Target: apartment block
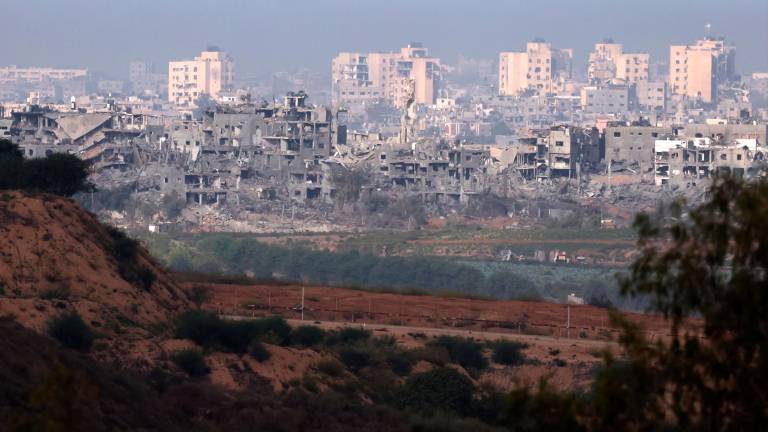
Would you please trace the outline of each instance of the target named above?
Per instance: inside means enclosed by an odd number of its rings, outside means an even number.
[[[0,67],[0,83],[11,83],[30,82],[34,83],[38,82],[68,80],[76,78],[86,77],[87,73],[87,69],[64,69],[36,67],[24,68],[19,68],[16,66]]]
[[[589,81],[594,84],[598,84],[617,79],[629,85],[635,84],[648,81],[649,77],[649,55],[645,53],[623,53],[623,46],[610,40],[608,40],[595,44],[594,50],[590,53],[587,72]]]
[[[670,50],[669,77],[669,87],[672,94],[680,95],[706,103],[716,102],[718,83],[727,82],[735,78],[735,47],[726,45],[723,39],[706,38],[698,41],[693,45],[671,45]]]
[[[178,106],[194,106],[199,97],[204,94],[213,99],[218,99],[221,91],[232,89],[234,78],[234,62],[230,56],[215,47],[211,47],[192,60],[176,61],[169,62],[168,73],[168,100]]]
[[[440,90],[441,66],[440,59],[431,57],[422,44],[414,42],[396,52],[357,53],[347,52],[340,53],[332,60],[332,103],[336,105],[369,103],[384,100],[398,107],[405,107],[413,93],[414,103],[425,104],[434,104]]]
[[[643,110],[654,111],[664,111],[666,108],[667,87],[665,81],[647,81],[643,82],[637,83],[634,89],[635,100],[639,108]]]
[[[602,85],[600,86],[586,86],[581,89],[581,101],[582,109],[587,113],[618,114],[626,113],[629,109],[629,93],[627,85]]]
[[[540,94],[555,93],[563,82],[570,79],[572,74],[572,50],[552,48],[551,44],[543,41],[535,41],[527,43],[525,52],[501,52],[499,59],[499,96],[513,96],[527,90],[532,90]]]

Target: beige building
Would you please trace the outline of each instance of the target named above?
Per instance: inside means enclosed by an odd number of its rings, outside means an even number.
[[[648,81],[649,73],[649,55],[645,53],[624,53],[622,45],[608,40],[596,44],[593,52],[590,53],[588,67],[588,77],[591,83],[596,84],[616,79],[621,80],[630,85]]]
[[[397,52],[381,53],[354,53],[348,52],[340,53],[332,60],[332,97],[334,105],[367,103],[382,100],[388,101],[397,107],[405,106],[410,96],[411,82],[413,82],[414,99],[417,104],[434,104],[439,92],[440,84],[440,60],[429,56],[428,50],[419,43],[412,43]]]
[[[210,48],[191,60],[169,62],[168,75],[168,100],[178,106],[194,106],[199,97],[204,94],[213,99],[218,99],[221,92],[232,88],[234,79],[234,63],[231,57],[216,48]]]
[[[565,82],[571,78],[572,66],[572,49],[558,49],[552,48],[550,43],[539,41],[527,43],[525,52],[501,52],[499,59],[499,95],[504,96],[512,96],[529,89],[541,94],[553,93],[563,86]]]
[[[723,39],[706,38],[698,41],[693,45],[671,45],[670,50],[669,79],[669,88],[672,94],[681,95],[707,103],[716,102],[718,84],[733,79],[735,75],[735,48],[726,45]]]
[[[0,83],[37,82],[62,80],[66,80],[83,77],[87,76],[87,69],[68,69],[46,68],[37,67],[19,68],[16,66],[0,67]]]

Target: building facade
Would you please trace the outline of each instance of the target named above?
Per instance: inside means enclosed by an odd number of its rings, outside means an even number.
[[[332,101],[334,105],[370,103],[377,101],[387,101],[397,107],[405,107],[413,92],[414,103],[433,105],[439,95],[441,72],[440,60],[429,55],[428,50],[419,43],[412,43],[397,52],[381,53],[358,53],[346,52],[340,53],[332,60]]]
[[[670,50],[669,75],[669,88],[672,94],[683,96],[706,103],[713,103],[717,101],[717,92],[718,84],[726,82],[735,78],[735,47],[726,45],[723,39],[706,38],[698,41],[693,45],[671,45]]]
[[[23,68],[19,68],[16,66],[0,67],[0,83],[38,82],[68,80],[76,78],[84,78],[87,74],[87,69],[68,69],[46,68],[37,67]]]
[[[216,48],[210,48],[191,60],[169,62],[168,73],[168,101],[179,106],[194,106],[196,102],[202,95],[206,95],[213,99],[218,99],[220,92],[231,89],[234,81],[234,62],[230,56]]]
[[[525,52],[501,52],[499,59],[499,96],[513,96],[527,90],[532,90],[540,94],[549,94],[557,91],[558,84],[571,78],[572,70],[572,49],[553,49],[551,44],[543,41],[536,41],[527,43]]]

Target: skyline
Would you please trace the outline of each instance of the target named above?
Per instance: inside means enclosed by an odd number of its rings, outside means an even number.
[[[585,69],[588,52],[596,42],[609,37],[632,51],[649,52],[652,62],[667,62],[670,44],[690,43],[705,35],[705,24],[711,24],[711,36],[722,36],[737,47],[737,69],[739,73],[768,70],[768,3],[751,0],[738,0],[727,5],[709,0],[698,2],[693,10],[686,2],[649,0],[644,8],[627,9],[624,3],[588,0],[575,10],[566,0],[547,0],[536,4],[496,2],[482,2],[478,5],[452,0],[440,2],[427,0],[411,4],[403,0],[378,4],[334,0],[321,4],[310,2],[283,4],[271,0],[254,4],[238,0],[230,0],[214,5],[198,1],[156,3],[140,0],[117,4],[83,0],[63,4],[48,0],[40,0],[31,5],[21,1],[10,1],[6,15],[15,17],[0,29],[0,37],[10,41],[24,33],[25,43],[0,47],[0,65],[82,67],[117,78],[125,78],[129,61],[140,59],[164,63],[189,57],[209,45],[216,45],[234,57],[238,79],[280,71],[307,69],[327,74],[334,54],[345,51],[393,51],[411,41],[421,41],[435,57],[452,64],[461,57],[497,60],[499,52],[523,49],[526,41],[541,37],[558,47],[574,49],[574,68]],[[186,19],[177,26],[170,25],[183,11]],[[469,26],[468,22],[484,22],[482,26]],[[568,21],[574,25],[549,25]]]

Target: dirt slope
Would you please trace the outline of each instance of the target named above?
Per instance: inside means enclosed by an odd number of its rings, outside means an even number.
[[[64,309],[75,309],[94,326],[106,332],[127,326],[149,328],[163,323],[190,306],[181,290],[149,256],[145,250],[113,229],[104,226],[72,200],[50,195],[31,195],[20,192],[0,192],[0,315],[12,314],[24,325],[40,331],[48,317]]]

